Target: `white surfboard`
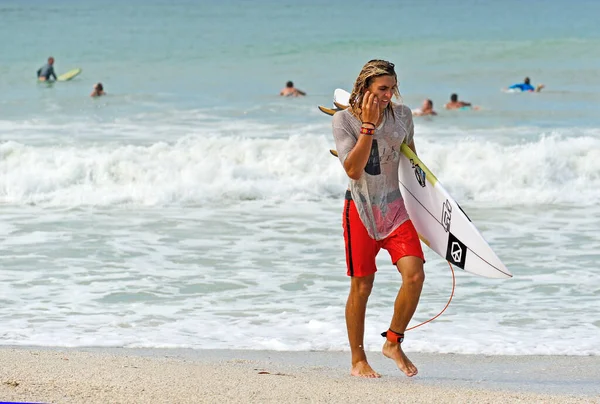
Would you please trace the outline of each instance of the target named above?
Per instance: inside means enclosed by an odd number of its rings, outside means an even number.
[[[334,92],[334,96],[333,100],[334,104],[339,104],[342,106],[349,106],[350,95],[352,95],[350,93],[343,89],[337,88]]]
[[[513,276],[491,248],[466,214],[427,167],[406,144],[402,144],[399,172],[400,189],[409,215],[422,241],[440,256],[452,264],[468,272],[488,278],[509,278]],[[346,99],[343,90],[338,89],[334,95],[334,100],[338,105],[349,99],[349,93]]]

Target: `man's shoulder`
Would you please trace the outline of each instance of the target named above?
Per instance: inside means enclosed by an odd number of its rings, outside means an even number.
[[[336,112],[333,116],[333,124],[336,125],[346,125],[354,123],[358,125],[359,121],[351,112],[349,108]]]
[[[403,112],[410,111],[410,109],[406,104],[402,103],[393,103],[393,109],[399,111],[399,112]]]
[[[345,109],[343,110],[337,111],[333,116],[334,121],[347,120],[351,115],[349,109]]]
[[[413,111],[406,105],[402,103],[394,103],[393,106],[393,110],[396,116],[402,119],[408,119],[412,118]]]

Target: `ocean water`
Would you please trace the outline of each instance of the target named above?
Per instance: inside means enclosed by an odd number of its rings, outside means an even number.
[[[371,58],[384,58],[396,63],[403,103],[417,108],[424,98],[431,98],[440,115],[432,118],[415,118],[415,142],[421,157],[463,207],[515,278],[495,281],[457,271],[455,298],[440,319],[407,333],[406,351],[502,355],[523,354],[600,355],[600,119],[597,112],[600,106],[600,31],[596,19],[600,5],[593,1],[572,2],[553,0],[528,4],[516,1],[379,2],[345,1],[238,1],[205,2],[156,0],[123,2],[2,0],[0,9],[0,72],[0,345],[155,347],[188,347],[203,349],[348,350],[343,312],[349,284],[345,271],[341,214],[347,179],[338,161],[327,153],[333,145],[329,118],[318,111],[316,105],[330,106],[334,88],[350,89],[362,65]],[[384,251],[378,258],[379,271],[367,314],[365,343],[368,350],[378,350],[383,342],[379,333],[387,328],[400,278]],[[452,288],[452,274],[444,261],[425,248],[427,280],[412,326],[437,314],[447,302]],[[35,72],[52,54],[58,74],[79,66],[84,72],[73,81],[48,85],[35,83]],[[538,94],[504,93],[501,89],[526,77],[547,87]],[[482,108],[478,111],[445,111],[441,108],[452,92]],[[309,94],[293,100],[276,96],[288,79]],[[88,97],[94,83],[101,80],[109,96],[98,99]]]

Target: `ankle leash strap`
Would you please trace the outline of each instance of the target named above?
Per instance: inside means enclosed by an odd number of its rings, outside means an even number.
[[[388,341],[395,343],[402,343],[404,339],[404,334],[402,333],[398,333],[390,329],[388,329],[388,331],[383,332],[380,336],[387,338]]]

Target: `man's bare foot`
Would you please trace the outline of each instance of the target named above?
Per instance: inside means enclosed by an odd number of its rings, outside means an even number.
[[[386,340],[383,347],[382,352],[385,356],[393,360],[396,364],[400,370],[410,377],[415,376],[418,372],[417,368],[413,364],[404,353],[401,348],[400,344],[396,344]]]
[[[369,378],[380,378],[381,376],[371,368],[371,366],[365,361],[360,361],[356,363],[356,364],[352,366],[351,373],[352,376],[362,377]]]

